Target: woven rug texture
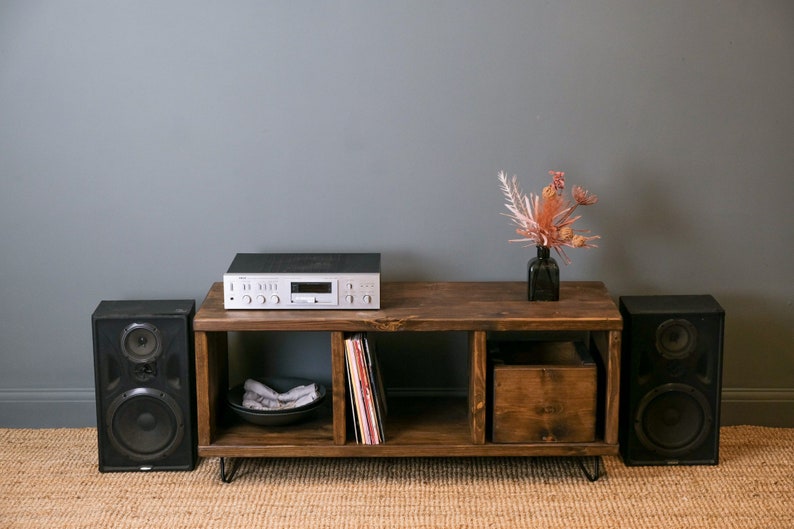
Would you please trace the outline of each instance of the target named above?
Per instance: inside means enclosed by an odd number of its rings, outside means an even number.
[[[241,460],[233,483],[220,482],[218,459],[201,459],[193,472],[132,472],[103,474],[97,471],[96,429],[0,429],[0,528],[125,528],[218,529],[375,527],[416,528],[619,528],[794,529],[794,429],[733,426],[721,428],[720,464],[716,466],[625,467],[618,457],[603,458],[604,475],[594,484],[585,479],[573,458],[475,458],[271,459]]]

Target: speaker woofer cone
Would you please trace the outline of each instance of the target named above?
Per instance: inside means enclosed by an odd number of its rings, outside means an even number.
[[[129,325],[123,330],[121,338],[121,352],[131,361],[137,363],[148,363],[153,361],[162,353],[162,339],[161,334],[157,327],[148,323],[134,323]]]
[[[660,324],[656,331],[656,349],[662,356],[668,359],[683,359],[689,356],[695,349],[697,345],[697,331],[693,324],[687,320],[683,319],[671,319]]]
[[[154,461],[168,456],[179,446],[183,438],[185,426],[183,414],[176,401],[166,393],[150,388],[137,388],[118,396],[108,408],[106,419],[108,437],[115,448],[122,454],[135,461]]]
[[[660,386],[647,393],[639,404],[635,420],[635,430],[640,442],[648,449],[665,457],[676,457],[687,453],[699,447],[709,434],[713,420],[710,406],[705,396],[693,387],[688,385],[671,383]]]

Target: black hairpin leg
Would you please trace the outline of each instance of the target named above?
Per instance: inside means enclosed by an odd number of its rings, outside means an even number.
[[[230,468],[227,474],[227,471],[225,462],[225,458],[221,457],[220,460],[220,474],[221,480],[225,483],[231,483],[238,466],[237,462],[235,460],[234,464],[229,464]]]
[[[600,464],[601,460],[600,456],[596,456],[592,459],[594,460],[593,466],[594,468],[592,474],[584,464],[584,457],[578,458],[578,463],[580,468],[590,482],[594,482],[598,480],[601,474]]]

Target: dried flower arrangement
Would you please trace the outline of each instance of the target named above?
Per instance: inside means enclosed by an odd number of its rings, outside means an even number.
[[[574,229],[573,225],[582,215],[572,216],[577,207],[595,204],[598,200],[597,196],[579,186],[573,186],[572,191],[573,202],[564,198],[563,193],[565,185],[564,172],[548,171],[553,180],[548,186],[544,187],[540,196],[530,193],[529,198],[521,191],[515,174],[509,181],[504,171],[500,171],[498,175],[500,186],[507,200],[505,205],[511,214],[504,213],[518,226],[515,231],[524,238],[511,240],[508,242],[528,242],[527,246],[533,245],[554,248],[567,265],[571,262],[564,250],[565,246],[576,248],[587,247],[595,247],[592,241],[601,238],[597,235],[589,235],[589,230]]]

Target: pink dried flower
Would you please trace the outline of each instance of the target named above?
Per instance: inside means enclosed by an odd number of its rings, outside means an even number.
[[[572,188],[574,203],[562,197],[565,184],[564,179],[565,172],[555,171],[548,171],[553,181],[542,190],[540,197],[531,193],[528,198],[521,190],[515,175],[509,180],[502,170],[498,175],[501,189],[507,200],[506,206],[510,213],[505,215],[509,217],[517,227],[515,232],[523,237],[509,242],[526,242],[532,245],[554,248],[567,265],[571,262],[562,247],[595,247],[592,241],[601,238],[597,235],[586,235],[590,231],[573,229],[573,225],[581,216],[572,216],[577,207],[595,204],[599,198],[578,185]]]
[[[598,199],[597,195],[591,194],[590,192],[579,186],[574,186],[572,189],[572,195],[577,204],[582,205],[591,205],[597,203]]]
[[[563,192],[565,183],[564,182],[564,177],[565,173],[558,171],[549,171],[549,175],[552,176],[552,186],[559,195]]]

